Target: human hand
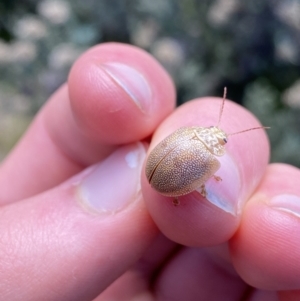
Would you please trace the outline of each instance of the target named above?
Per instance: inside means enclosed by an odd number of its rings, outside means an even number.
[[[67,84],[54,94],[38,115],[21,141],[2,164],[0,171],[0,224],[1,258],[0,271],[1,279],[0,290],[1,300],[178,300],[278,300],[274,291],[300,289],[300,284],[299,201],[300,191],[297,184],[299,170],[290,166],[279,164],[267,166],[269,149],[264,131],[256,131],[235,136],[230,139],[227,146],[227,155],[221,158],[221,168],[217,174],[224,180],[220,183],[208,182],[208,191],[218,199],[223,196],[227,205],[213,204],[203,198],[196,192],[180,198],[181,206],[174,207],[171,199],[159,195],[151,188],[142,171],[142,191],[139,177],[146,157],[147,144],[140,142],[155,132],[150,146],[150,150],[161,140],[182,125],[215,125],[221,100],[210,97],[188,103],[174,112],[175,96],[173,84],[163,69],[147,54],[131,46],[110,43],[94,47],[80,58],[73,67]],[[247,111],[234,103],[226,102],[221,129],[231,132],[259,125],[256,119]],[[281,293],[281,300],[297,300],[290,297],[298,292]]]

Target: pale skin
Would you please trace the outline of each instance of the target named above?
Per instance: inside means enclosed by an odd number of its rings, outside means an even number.
[[[194,192],[180,198],[180,206],[173,206],[171,198],[162,196],[153,190],[142,172],[142,196],[120,213],[102,215],[89,212],[79,204],[72,185],[66,180],[96,163],[101,164],[102,160],[119,149],[121,145],[143,140],[153,134],[150,144],[150,149],[179,127],[189,125],[207,126],[216,124],[220,98],[204,97],[175,110],[175,92],[173,83],[167,74],[152,57],[136,48],[119,44],[102,44],[84,54],[74,65],[67,84],[52,96],[39,113],[21,141],[2,164],[0,171],[0,243],[0,295],[3,300],[73,300],[216,300],[283,301],[300,300],[300,217],[269,205],[269,198],[287,192],[300,197],[299,179],[300,173],[298,168],[282,164],[268,164],[269,148],[264,130],[230,138],[227,151],[237,161],[242,176],[244,202],[238,215],[229,214],[207,201],[198,193]],[[99,65],[110,62],[122,63],[138,70],[146,79],[152,91],[151,106],[147,114],[141,110],[119,85],[99,69]],[[249,112],[230,102],[226,102],[221,127],[229,132],[260,126],[258,122]],[[217,185],[224,185],[224,177]]]

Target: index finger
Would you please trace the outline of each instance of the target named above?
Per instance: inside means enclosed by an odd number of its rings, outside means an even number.
[[[204,246],[218,244],[228,240],[235,232],[239,224],[242,210],[246,202],[261,180],[267,166],[269,158],[269,143],[264,130],[257,130],[234,135],[229,137],[225,155],[217,158],[221,165],[215,176],[222,177],[222,181],[217,181],[212,177],[205,183],[207,194],[206,199],[197,191],[179,197],[180,205],[175,207],[172,203],[172,199],[161,195],[150,186],[145,176],[143,176],[143,193],[148,208],[154,220],[162,232],[169,238],[179,243],[190,246]],[[222,100],[218,98],[207,97],[190,102],[182,106],[176,111],[160,126],[155,135],[150,146],[149,153],[162,140],[177,129],[183,126],[196,126],[207,127],[217,124],[219,110]],[[227,133],[233,133],[247,129],[261,126],[258,120],[248,111],[242,107],[230,101],[226,101],[220,127]],[[174,158],[174,162],[178,159]]]
[[[104,159],[119,145],[138,141],[152,134],[159,123],[172,111],[175,104],[175,93],[173,84],[166,72],[151,56],[144,51],[132,46],[115,43],[106,43],[94,47],[85,53],[75,62],[69,77],[68,83],[56,92],[42,109],[23,138],[10,155],[1,165],[0,174],[0,205],[35,195],[59,184],[88,166]]]

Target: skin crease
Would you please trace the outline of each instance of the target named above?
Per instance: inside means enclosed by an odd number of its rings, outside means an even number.
[[[88,300],[198,300],[283,301],[300,300],[300,258],[300,220],[296,215],[273,206],[270,198],[288,192],[299,197],[299,169],[283,164],[268,164],[269,145],[264,131],[255,131],[230,137],[226,150],[238,167],[242,187],[238,196],[241,201],[240,211],[235,215],[225,212],[202,198],[195,192],[180,198],[180,206],[174,207],[171,199],[160,195],[151,188],[143,172],[141,181],[142,191],[132,196],[123,195],[132,199],[124,208],[114,212],[96,212],[83,205],[77,186],[98,167],[104,166],[106,158],[114,154],[125,145],[152,138],[148,153],[165,137],[181,126],[207,126],[216,125],[221,98],[209,97],[194,100],[175,110],[175,90],[172,81],[160,65],[148,54],[132,46],[112,43],[96,46],[82,55],[72,68],[68,82],[53,95],[41,110],[22,139],[0,167],[0,292],[1,300],[77,301]],[[151,105],[146,112],[141,110],[121,86],[103,71],[103,63],[123,63],[139,71],[151,87]],[[255,117],[245,109],[227,100],[220,126],[228,133],[260,125]],[[112,177],[111,185],[103,190],[117,190]],[[130,179],[125,173],[123,179],[129,183]],[[229,183],[224,179],[219,186]],[[86,168],[96,163],[96,167]]]

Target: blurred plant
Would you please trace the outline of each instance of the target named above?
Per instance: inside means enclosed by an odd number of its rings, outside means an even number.
[[[87,48],[97,43],[109,41],[117,41],[131,43],[147,50],[157,58],[170,73],[176,84],[179,104],[193,98],[205,95],[222,95],[223,86],[228,86],[228,97],[246,106],[256,114],[263,124],[273,127],[268,133],[272,144],[272,160],[288,162],[300,166],[297,150],[300,145],[299,137],[300,87],[300,4],[299,0],[255,0],[251,1],[241,0],[128,0],[124,1],[112,0],[87,0],[83,2],[79,0],[26,0],[21,2],[14,0],[3,0],[0,4],[0,93],[0,103],[7,103],[8,95],[12,106],[0,105],[2,115],[16,114],[14,108],[22,96],[27,108],[22,114],[29,116],[33,115],[53,91],[66,80],[69,69],[75,59]]]

